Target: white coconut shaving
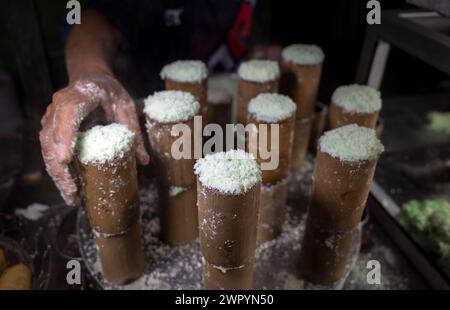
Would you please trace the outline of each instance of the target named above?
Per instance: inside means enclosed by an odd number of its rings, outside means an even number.
[[[134,133],[127,128],[127,126],[120,124],[115,123],[104,126],[96,126],[84,132],[79,133],[76,145],[77,154],[80,161],[85,164],[89,163],[94,164],[100,164],[122,158],[133,146],[134,138]]]
[[[239,194],[247,192],[261,180],[261,171],[253,155],[249,154],[242,150],[232,150],[225,152],[221,152],[207,155],[203,158],[198,160],[193,168],[200,181],[205,187],[216,190],[222,193],[231,194]]]
[[[169,90],[171,91],[164,91],[156,92],[152,95],[148,96],[144,101],[145,105],[144,112],[147,116],[149,118],[161,123],[170,123],[187,121],[195,116],[199,112],[200,105],[196,99],[188,92]]]
[[[189,189],[185,187],[174,186],[170,186],[169,189],[169,197],[173,197],[176,196],[181,193]]]
[[[287,61],[297,64],[302,65],[313,65],[322,63],[324,59],[324,54],[322,50],[319,46],[315,45],[301,44],[294,44],[288,46],[283,49],[282,54],[282,58]]]
[[[241,63],[239,67],[238,72],[239,78],[250,81],[264,83],[264,82],[273,81],[279,78],[280,72],[278,64],[276,61],[264,60],[252,60]]]
[[[205,65],[202,61],[192,60],[179,60],[164,66],[160,73],[160,77],[164,80],[167,79],[172,80],[178,82],[199,82],[206,79],[208,73]]]
[[[343,109],[345,111],[351,113],[372,113],[381,109],[381,95],[379,91],[371,87],[363,85],[353,84],[351,85],[341,86],[337,88],[334,92],[332,96],[332,102]]]
[[[376,136],[375,130],[368,128],[359,126],[355,124],[351,124],[329,131],[325,132],[319,140],[320,148],[321,151],[327,153],[333,157],[346,161],[362,161],[376,159],[384,150],[383,146]]]
[[[257,119],[255,120],[270,123],[278,123],[290,117],[295,113],[296,109],[296,105],[289,97],[282,95],[274,93],[263,93],[252,99],[249,103],[248,108],[248,112],[254,116]]]
[[[241,265],[236,267],[227,267],[219,266],[212,264],[210,264],[213,268],[218,270],[225,274],[229,271],[241,269],[245,267],[245,265]]]

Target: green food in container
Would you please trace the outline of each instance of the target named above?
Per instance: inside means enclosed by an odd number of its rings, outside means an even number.
[[[446,271],[450,273],[450,203],[442,200],[426,200],[422,201],[412,200],[405,204],[402,209],[402,217],[406,224],[415,231],[420,233],[428,242],[427,242],[432,251],[438,255],[443,266],[445,267]]]

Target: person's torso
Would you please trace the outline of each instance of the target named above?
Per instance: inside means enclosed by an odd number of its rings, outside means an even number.
[[[138,0],[124,1],[103,1],[92,1],[92,6],[104,14],[113,25],[119,29],[123,37],[118,59],[115,68],[119,79],[136,95],[141,96],[155,90],[162,88],[162,82],[159,78],[159,72],[164,65],[173,61],[181,59],[198,59],[204,61],[210,69],[233,70],[240,56],[244,53],[245,43],[250,34],[252,19],[252,6],[250,2],[239,0],[192,0],[188,1],[180,0],[162,0],[142,1]]]

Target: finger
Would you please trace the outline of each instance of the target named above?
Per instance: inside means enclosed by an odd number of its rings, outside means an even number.
[[[98,103],[102,106],[105,116],[108,121],[112,121],[114,119],[114,115],[112,107],[110,103],[113,102],[114,96],[115,96],[114,91],[110,90],[111,85],[114,85],[115,79],[114,79],[106,75],[105,76],[93,78],[89,81],[85,81],[81,80],[75,83],[74,88],[83,95]],[[97,103],[96,107],[99,105]]]
[[[117,122],[126,125],[135,135],[136,150],[136,154],[138,161],[141,165],[147,165],[149,161],[149,156],[146,150],[145,150],[143,138],[140,128],[134,103],[129,97],[124,99],[120,99],[115,105],[114,111]]]
[[[97,105],[95,101],[89,100],[89,98],[83,98],[82,96],[78,96],[77,101],[67,102],[61,103],[56,105],[54,114],[53,115],[53,125],[54,147],[56,158],[60,163],[67,164],[72,160],[73,153],[76,141],[76,135],[81,123],[84,119]]]
[[[77,196],[78,189],[75,182],[74,177],[70,173],[68,165],[59,163],[55,158],[46,162],[46,168],[56,185],[60,192],[62,197],[66,203],[68,205],[72,206],[76,204],[78,200],[78,194]]]
[[[41,149],[44,161],[48,161],[46,160],[51,159],[55,156],[52,153],[53,138],[51,132],[51,123],[48,122],[48,119],[51,119],[53,116],[53,105],[51,105],[47,108],[47,112],[43,119],[42,121],[43,125],[42,129],[39,133],[39,138],[41,146]],[[44,120],[45,117],[46,120]]]
[[[77,187],[73,177],[71,175],[67,166],[62,164],[58,163],[55,157],[53,148],[54,144],[50,126],[44,126],[39,135],[43,157],[47,171],[55,183],[61,194],[63,198],[68,205],[72,205],[76,203],[77,199]]]

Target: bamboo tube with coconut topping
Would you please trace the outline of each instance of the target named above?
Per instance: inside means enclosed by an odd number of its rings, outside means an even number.
[[[76,146],[80,173],[84,196],[84,202],[97,244],[103,273],[106,280],[116,284],[124,284],[138,278],[144,270],[145,262],[141,237],[137,174],[134,147],[134,135],[125,125],[115,124],[104,126],[96,126],[85,132],[79,134]]]
[[[247,123],[256,125],[249,131],[248,148],[253,154],[257,160],[258,164],[266,164],[274,158],[262,159],[261,152],[270,152],[272,157],[277,157],[278,163],[276,167],[262,170],[262,183],[260,201],[259,221],[258,228],[258,241],[263,242],[276,238],[281,232],[282,225],[284,221],[285,210],[285,206],[287,195],[287,179],[292,151],[296,105],[289,97],[277,94],[269,93],[263,93],[252,99],[248,106],[248,114]],[[271,125],[278,125],[278,135],[275,136],[276,141],[274,141],[271,133],[272,129]],[[267,130],[261,131],[260,125],[267,127]],[[261,144],[261,140],[268,142]],[[262,146],[266,143],[266,147]]]
[[[321,48],[315,45],[299,44],[294,44],[284,48],[282,52],[281,67],[280,93],[288,95],[297,105],[296,119],[308,118],[312,116],[314,111],[314,107],[316,103],[318,90],[321,77],[322,65],[324,58],[324,54]]]
[[[190,93],[199,102],[201,115],[207,118],[207,81],[208,71],[205,64],[201,61],[195,60],[179,60],[164,66],[160,73],[161,78],[165,81],[165,90],[171,90],[182,91]]]
[[[280,71],[277,62],[268,60],[249,60],[251,61],[244,62],[239,66],[238,73],[239,78],[238,83],[237,106],[237,123],[246,124],[247,118],[247,110],[249,102],[260,93],[278,93],[278,88]]]
[[[156,168],[160,196],[162,205],[161,214],[162,239],[171,244],[183,244],[193,241],[198,235],[198,220],[196,202],[196,180],[193,170],[195,162],[193,151],[194,117],[200,113],[200,105],[193,95],[187,92],[177,91],[161,91],[153,94],[146,98],[144,112],[146,116],[147,128],[153,162]],[[188,151],[188,158],[175,158],[172,149],[179,137],[180,132],[174,129],[179,125],[183,125],[190,129],[191,136],[187,138],[191,147]]]
[[[332,100],[329,111],[329,119],[330,129],[352,124],[374,129],[376,126],[382,104],[380,92],[373,88],[368,86],[353,84],[354,85],[340,86],[335,90],[332,96]]]
[[[374,130],[353,124],[328,131],[320,138],[314,171],[314,182],[309,213],[309,218],[324,230],[349,231],[355,229],[360,222],[369,192],[378,158],[384,149]]]
[[[353,236],[360,223],[369,192],[378,158],[384,149],[377,137],[375,130],[353,124],[348,125],[326,132],[319,140],[313,178],[314,182],[311,202],[308,211],[307,225],[304,237],[300,265],[306,280],[318,284],[331,284],[340,279],[344,272],[351,246]]]
[[[302,169],[307,152],[312,124],[312,119],[317,98],[317,95],[321,77],[322,65],[324,58],[324,54],[321,48],[315,45],[301,44],[294,44],[284,48],[282,52],[281,68],[280,93],[287,95],[295,102],[297,106],[292,159],[291,162],[291,167],[296,170]]]
[[[205,289],[251,289],[253,280],[253,266],[256,243],[261,174],[260,168],[252,155],[240,150],[231,150],[231,151],[212,154],[198,160],[195,166],[195,172],[197,176],[197,189],[199,220],[200,249],[205,260],[205,265],[203,277]]]

